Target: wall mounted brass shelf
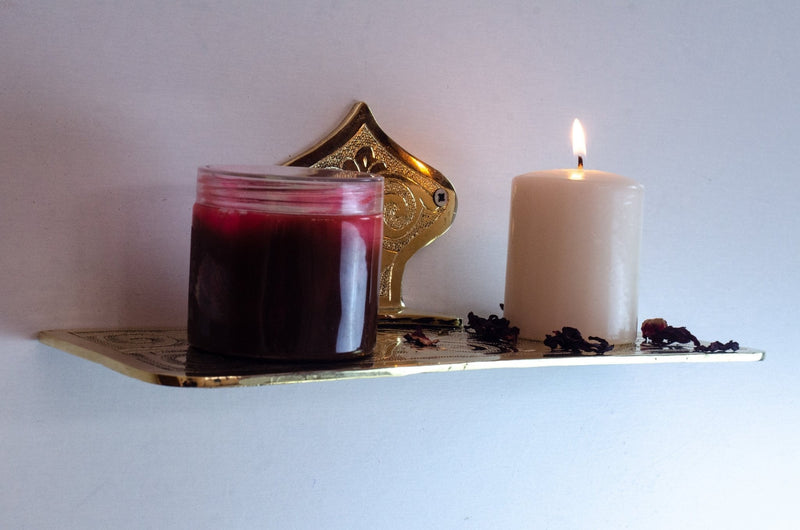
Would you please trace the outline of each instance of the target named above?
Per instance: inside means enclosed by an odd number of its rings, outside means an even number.
[[[122,374],[147,382],[161,385],[183,387],[207,387],[252,386],[289,383],[412,375],[422,373],[505,368],[631,364],[659,364],[663,363],[761,361],[765,352],[750,348],[742,348],[735,352],[699,353],[688,347],[651,348],[641,343],[618,347],[603,355],[577,355],[561,352],[552,352],[540,342],[521,340],[516,351],[509,351],[501,345],[478,340],[463,330],[425,330],[428,337],[439,340],[435,347],[416,348],[402,338],[410,330],[394,329],[380,329],[376,354],[368,359],[342,364],[311,365],[285,364],[242,358],[222,357],[190,349],[186,340],[186,330],[179,328],[148,329],[133,329],[48,330],[40,332],[39,339],[43,343],[105,366]]]

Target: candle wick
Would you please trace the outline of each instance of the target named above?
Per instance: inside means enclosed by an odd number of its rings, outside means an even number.
[[[583,169],[583,160],[582,156],[578,156],[578,169]]]

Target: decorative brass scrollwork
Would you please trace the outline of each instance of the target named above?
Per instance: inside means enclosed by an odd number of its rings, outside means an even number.
[[[451,183],[438,171],[407,152],[382,131],[365,103],[359,101],[341,124],[326,138],[314,147],[288,161],[285,165],[326,168],[335,168],[379,174],[385,178],[384,203],[384,234],[380,283],[380,315],[382,324],[404,325],[422,323],[428,326],[458,327],[462,322],[455,317],[414,313],[407,310],[402,298],[402,281],[406,263],[416,251],[427,245],[447,231],[454,219],[457,207],[456,193]]]

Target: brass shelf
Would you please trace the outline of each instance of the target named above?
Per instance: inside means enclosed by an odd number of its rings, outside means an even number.
[[[181,387],[215,387],[246,386],[410,375],[424,373],[503,368],[533,368],[537,367],[704,362],[746,362],[763,360],[765,353],[757,349],[741,348],[735,352],[704,353],[692,351],[691,346],[654,348],[640,341],[633,345],[618,346],[603,355],[554,352],[539,342],[520,340],[517,352],[498,344],[478,340],[463,330],[425,329],[426,335],[439,341],[435,347],[416,348],[402,338],[409,330],[393,328],[379,330],[377,351],[372,357],[354,362],[306,365],[278,363],[254,359],[223,357],[190,349],[186,339],[186,330],[181,328],[138,328],[123,329],[48,330],[40,332],[39,340],[45,344],[97,363],[130,377],[154,384]]]

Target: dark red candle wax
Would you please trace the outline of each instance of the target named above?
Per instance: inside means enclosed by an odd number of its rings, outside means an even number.
[[[332,360],[363,356],[373,352],[376,336],[378,272],[382,242],[382,215],[287,214],[225,208],[196,204],[193,213],[191,249],[188,333],[190,345],[201,349],[222,354],[291,360]]]

